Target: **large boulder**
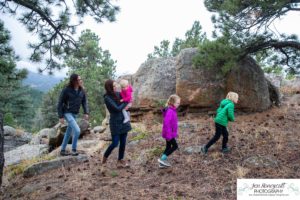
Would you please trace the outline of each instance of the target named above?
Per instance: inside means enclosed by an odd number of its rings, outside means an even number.
[[[53,127],[53,129],[54,131],[49,132],[48,138],[49,140],[49,151],[51,151],[60,146],[62,143],[64,136],[64,134],[67,128],[67,125],[65,124],[61,124],[59,123]],[[69,142],[71,142],[70,140]]]
[[[45,128],[41,130],[36,134],[35,134],[30,143],[30,144],[34,145],[43,144],[48,144],[49,140],[48,136],[52,134],[54,131],[55,133],[55,129],[51,128]]]
[[[228,72],[223,74],[219,65],[212,68],[200,66],[195,67],[192,61],[198,50],[195,48],[189,48],[181,51],[179,55],[175,58],[161,58],[151,59],[142,64],[138,71],[133,75],[125,76],[132,82],[134,90],[134,103],[131,109],[131,122],[144,120],[148,117],[151,118],[157,113],[161,114],[160,109],[171,94],[175,93],[181,97],[181,107],[180,112],[196,113],[204,111],[215,111],[221,101],[230,90],[239,94],[239,102],[235,107],[240,110],[254,112],[266,110],[273,104],[280,105],[280,94],[278,89],[270,81],[266,79],[262,70],[257,64],[254,59],[247,57],[242,60]]]
[[[3,127],[4,131],[4,136],[10,136],[15,137],[16,135],[16,129],[12,127],[8,126],[5,126]]]
[[[86,119],[81,119],[79,123],[78,123],[80,130],[80,137],[81,139],[84,135],[89,134],[90,134],[90,125],[89,121],[85,120]]]
[[[175,58],[154,58],[156,59],[151,59],[142,64],[141,66],[133,77],[134,101],[134,106],[155,106],[159,102],[168,98],[172,94],[176,93],[175,85],[176,87],[176,81]]]
[[[197,54],[197,49],[189,48],[181,51],[177,58],[176,67],[176,92],[181,98],[181,104],[184,106],[194,107],[202,109],[210,109],[216,106],[221,98],[223,98],[226,89],[225,82],[225,78],[219,74],[220,72],[219,68],[214,68],[208,69],[203,67],[195,68],[192,62],[192,58]]]
[[[57,168],[66,167],[75,163],[80,163],[88,161],[88,156],[86,155],[80,155],[79,156],[73,157],[67,156],[69,157],[60,157],[49,161],[45,161],[37,163],[34,164],[28,167],[24,170],[23,175],[26,178],[33,177],[33,176],[41,174]]]
[[[30,142],[32,138],[32,134],[19,129],[17,129],[17,130],[12,127],[8,126],[4,126],[4,141],[5,139],[4,148],[4,152],[6,152],[14,149],[18,147],[19,146],[21,146]]]
[[[26,144],[21,146],[20,146],[15,149],[4,153],[5,161],[5,166],[17,164],[21,162],[23,160],[29,160],[42,155],[43,154],[48,153],[48,145],[42,144],[36,145],[32,145]]]
[[[67,128],[67,124],[61,124],[59,123],[49,130],[51,130],[52,131],[48,131],[48,136],[49,151],[51,151],[58,147],[62,144],[64,136],[65,133]],[[79,138],[81,138],[85,135],[90,133],[90,125],[88,121],[83,119],[81,119],[78,124],[80,129],[80,134]],[[70,145],[72,142],[72,133],[70,139],[68,142]]]
[[[237,92],[239,95],[239,102],[236,107],[243,110],[248,111],[262,111],[268,109],[272,103],[270,97],[269,86],[267,81],[262,70],[252,58],[246,58],[239,62],[237,66],[234,66],[232,70],[228,74],[226,78],[226,92],[231,91]],[[225,92],[223,95],[226,96]]]
[[[261,111],[270,107],[272,103],[270,98],[269,85],[267,81],[261,68],[256,64],[254,60],[250,58],[246,58],[233,67],[226,75],[222,75],[220,68],[216,67],[209,69],[202,67],[195,68],[192,63],[192,58],[197,54],[197,49],[193,48],[189,48],[181,51],[177,58],[176,69],[176,92],[182,99],[182,105],[200,110],[211,110],[216,108],[221,100],[224,98],[229,91],[233,91],[239,93],[239,102],[236,107],[241,110],[248,111]],[[279,99],[279,97],[273,96],[273,99]]]

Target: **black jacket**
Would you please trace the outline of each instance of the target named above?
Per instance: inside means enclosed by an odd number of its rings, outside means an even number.
[[[112,96],[108,95],[104,95],[104,101],[108,110],[110,113],[110,119],[109,123],[112,136],[113,135],[123,134],[128,132],[131,130],[131,126],[130,122],[124,123],[126,124],[123,123],[124,117],[122,113],[122,109],[123,109],[126,107],[127,103],[117,103],[115,99]],[[116,93],[116,94],[120,99],[120,93]]]
[[[83,106],[84,114],[88,114],[89,112],[88,108],[88,104],[86,96],[84,91],[80,89],[76,91],[76,90],[70,87],[67,87],[63,89],[60,95],[57,107],[58,113],[59,118],[63,118],[65,112],[66,113],[70,113],[77,114],[79,113],[80,105],[82,105]]]

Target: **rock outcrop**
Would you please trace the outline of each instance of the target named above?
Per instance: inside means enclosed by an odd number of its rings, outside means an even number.
[[[137,105],[141,107],[144,106],[154,106],[162,100],[166,100],[170,95],[176,93],[176,81],[175,76],[176,78],[175,58],[159,58],[157,59],[151,59],[146,62],[142,64],[138,71],[134,75],[132,84],[134,88],[134,101],[133,106]]]
[[[66,124],[61,124],[59,123],[51,129],[53,131],[49,132],[48,137],[49,150],[51,151],[58,147],[62,144],[65,132],[66,132],[67,126]],[[80,134],[79,138],[81,138],[85,135],[90,133],[89,127],[89,123],[85,120],[81,120],[79,123],[80,130]],[[72,134],[68,143],[71,144],[72,140]]]
[[[49,140],[48,136],[54,134],[55,134],[56,130],[53,128],[45,128],[41,130],[36,134],[35,134],[30,143],[30,144],[34,145],[43,144],[48,144]]]
[[[41,174],[50,170],[68,166],[75,163],[79,163],[88,161],[88,156],[86,155],[81,155],[74,157],[75,156],[60,157],[53,160],[40,162],[41,163],[36,163],[30,166],[24,170],[23,175],[26,178],[32,177],[36,175]]]
[[[43,154],[48,153],[48,145],[42,144],[36,145],[32,145],[26,144],[21,146],[20,146],[15,149],[4,153],[5,161],[5,166],[17,164],[21,162],[23,160],[29,160],[42,155]]]
[[[192,109],[210,110],[214,108],[224,96],[226,88],[225,81],[225,77],[220,74],[220,69],[217,68],[209,69],[203,67],[195,68],[192,63],[192,58],[197,54],[197,49],[189,48],[191,49],[185,49],[181,51],[177,58],[176,67],[176,92],[181,98],[181,104]]]
[[[272,104],[270,97],[270,93],[269,90],[270,88],[262,70],[252,58],[246,58],[239,62],[237,66],[233,67],[226,77],[226,90],[223,96],[225,96],[228,91],[236,91],[239,95],[239,102],[236,106],[236,108],[241,110],[254,112],[261,111],[268,109]],[[279,97],[276,98],[279,99]]]
[[[6,152],[14,149],[30,142],[32,138],[32,134],[21,130],[17,130],[12,127],[8,126],[4,126],[4,141],[5,139],[4,148],[4,152]]]
[[[239,102],[236,106],[237,109],[256,112],[265,110],[271,106],[270,93],[269,89],[273,89],[267,81],[262,70],[252,58],[246,58],[241,61],[235,66],[225,75],[223,75],[219,67],[215,67],[211,69],[207,69],[203,67],[199,67],[195,68],[192,63],[192,57],[197,54],[197,49],[185,49],[178,55],[176,67],[176,92],[182,99],[183,105],[188,105],[188,107],[195,107],[200,110],[204,108],[211,110],[215,109],[219,103],[226,95],[229,91],[233,91],[239,93]],[[280,98],[276,96],[273,91],[273,101],[276,101]]]
[[[144,113],[157,113],[169,96],[175,93],[181,97],[181,110],[190,113],[208,111],[214,111],[229,91],[233,91],[239,93],[239,103],[235,106],[239,110],[250,112],[256,112],[266,110],[273,104],[280,105],[279,91],[271,82],[266,79],[262,70],[252,58],[248,57],[242,60],[226,74],[221,73],[221,68],[217,66],[209,69],[202,66],[195,67],[192,62],[193,57],[198,53],[196,48],[183,49],[176,58],[165,58],[151,59],[144,63],[134,75],[128,76],[132,81],[134,92],[134,103],[132,108],[131,108],[133,119],[138,121],[143,118]]]

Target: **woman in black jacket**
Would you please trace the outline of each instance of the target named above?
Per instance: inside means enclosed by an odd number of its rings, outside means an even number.
[[[88,104],[86,94],[83,88],[81,77],[77,74],[71,74],[69,84],[63,89],[60,95],[57,107],[60,124],[64,124],[64,118],[68,122],[68,126],[64,136],[63,142],[62,142],[60,155],[65,156],[70,155],[66,151],[66,147],[70,138],[72,132],[73,133],[72,142],[72,151],[71,155],[76,156],[78,155],[77,148],[77,141],[80,134],[80,129],[76,121],[77,114],[79,113],[80,107],[82,105],[84,112],[84,118],[88,121]]]
[[[125,161],[123,160],[124,158],[125,148],[126,144],[127,134],[131,129],[131,125],[130,122],[124,123],[123,124],[124,117],[122,113],[122,109],[126,108],[127,103],[122,103],[120,102],[121,96],[120,98],[120,93],[116,91],[116,89],[117,83],[112,80],[107,80],[105,83],[105,87],[106,93],[104,96],[104,101],[108,110],[110,113],[110,118],[109,122],[112,139],[112,142],[105,152],[103,158],[102,163],[105,164],[107,160],[107,159],[113,150],[115,148],[120,144],[119,148],[118,163],[118,167],[126,167],[127,165]]]

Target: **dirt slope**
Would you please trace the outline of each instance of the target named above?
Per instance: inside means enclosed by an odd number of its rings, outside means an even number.
[[[229,124],[229,146],[233,148],[231,153],[225,155],[219,152],[221,146],[220,141],[211,148],[207,156],[196,154],[186,154],[184,150],[187,147],[201,145],[207,142],[214,132],[213,120],[206,115],[187,116],[180,118],[180,136],[178,140],[180,150],[174,153],[170,158],[173,167],[166,169],[159,169],[157,159],[165,144],[160,135],[161,124],[156,121],[148,121],[142,124],[135,124],[135,128],[128,138],[135,141],[128,143],[126,157],[131,165],[131,169],[116,169],[117,150],[113,152],[106,167],[100,164],[100,153],[90,157],[89,162],[51,171],[45,174],[26,179],[20,176],[13,179],[7,186],[3,187],[0,199],[53,199],[140,199],[222,199],[227,200],[236,199],[236,178],[300,178],[300,105],[287,101],[279,108],[273,108],[263,113],[247,114],[237,113],[236,122]],[[137,141],[138,137],[142,140]]]

